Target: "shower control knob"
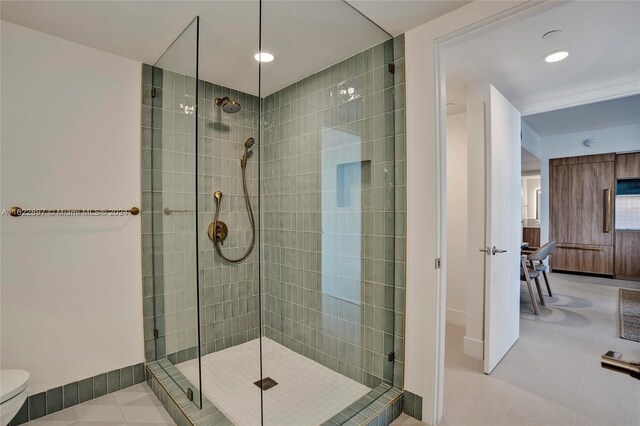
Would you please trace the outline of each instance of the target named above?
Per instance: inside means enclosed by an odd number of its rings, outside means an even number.
[[[208,228],[207,232],[210,239],[215,242],[219,242],[222,245],[228,234],[228,228],[225,222],[217,220],[211,223]]]

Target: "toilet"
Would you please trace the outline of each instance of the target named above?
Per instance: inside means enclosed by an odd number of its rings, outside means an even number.
[[[27,386],[30,376],[27,371],[12,369],[0,370],[0,426],[6,426],[16,415],[26,400],[28,395]]]

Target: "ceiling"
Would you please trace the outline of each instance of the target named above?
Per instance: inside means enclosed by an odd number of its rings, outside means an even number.
[[[379,25],[386,31],[394,36],[398,35],[467,4],[472,1],[462,1],[448,0],[444,1],[424,0],[348,0],[349,3]]]
[[[259,48],[259,4],[257,0],[235,1],[4,1],[0,2],[0,17],[7,21],[144,63],[154,64],[196,16],[200,16],[200,40],[199,75],[201,79],[253,94],[258,94],[258,63],[252,58]],[[354,1],[350,3],[332,0],[316,1],[290,1],[264,0],[262,14],[262,49],[274,54],[276,60],[262,66],[262,96],[267,95],[389,38],[386,32],[396,35],[462,6],[469,1]],[[195,31],[186,31],[163,59],[163,67],[192,74],[195,67]],[[364,17],[361,12],[374,20],[384,31]]]
[[[491,83],[520,110],[526,112],[527,106],[562,97],[574,96],[589,90],[602,89],[626,81],[640,88],[640,1],[575,1],[567,3],[552,3],[548,7],[528,13],[523,19],[512,20],[459,41],[451,42],[444,51],[448,97],[457,98],[463,111],[466,103],[464,95],[460,96],[460,91],[470,84]],[[557,49],[566,49],[571,53],[567,59],[556,63],[546,63],[543,56]],[[541,38],[546,32],[557,29],[562,31],[559,36],[546,39]]]
[[[543,113],[526,116],[522,118],[539,136],[544,137],[621,126],[640,124],[640,94],[627,97],[579,106]]]

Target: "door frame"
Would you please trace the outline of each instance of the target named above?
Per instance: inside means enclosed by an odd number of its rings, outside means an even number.
[[[446,71],[442,55],[448,44],[470,38],[483,32],[488,32],[506,23],[524,19],[534,14],[541,13],[566,4],[565,2],[555,2],[551,0],[529,0],[521,3],[496,15],[455,30],[441,37],[434,39],[434,44],[435,122],[435,128],[436,220],[435,253],[442,261],[443,269],[437,269],[435,277],[437,293],[435,304],[436,334],[436,356],[430,393],[433,397],[432,401],[425,400],[423,406],[430,405],[432,417],[422,419],[429,424],[435,424],[442,419],[444,404],[444,372],[446,308],[446,229],[447,225],[446,194],[447,180],[446,169]],[[624,97],[640,93],[635,85],[631,85],[621,90],[608,92],[604,89],[590,97],[578,96],[570,96],[531,105],[525,105],[522,117],[529,115],[611,99]]]

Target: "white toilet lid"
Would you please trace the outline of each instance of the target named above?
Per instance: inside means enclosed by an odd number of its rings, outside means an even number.
[[[28,372],[23,370],[12,369],[10,370],[0,370],[0,403],[3,403],[22,392],[27,386],[30,376]]]

